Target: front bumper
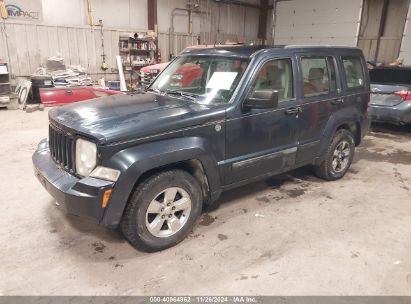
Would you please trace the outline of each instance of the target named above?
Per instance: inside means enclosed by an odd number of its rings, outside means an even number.
[[[370,104],[370,113],[372,121],[379,122],[387,122],[397,124],[399,125],[411,123],[411,101],[405,101],[393,107],[385,106],[381,106]]]
[[[90,177],[79,178],[60,168],[52,158],[50,154],[47,140],[43,139],[39,144],[37,149],[34,153],[32,157],[35,175],[48,192],[54,197],[59,204],[67,213],[90,218],[97,222],[101,220],[105,210],[101,207],[104,191],[113,187],[114,183]]]

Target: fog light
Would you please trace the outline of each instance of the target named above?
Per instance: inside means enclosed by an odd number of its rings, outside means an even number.
[[[105,190],[105,191],[103,195],[102,203],[102,207],[103,209],[106,208],[112,192],[112,189],[109,189]]]

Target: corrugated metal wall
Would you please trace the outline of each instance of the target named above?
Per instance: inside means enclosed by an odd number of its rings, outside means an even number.
[[[409,5],[407,19],[403,35],[399,57],[400,58],[404,60],[404,64],[409,65],[411,65],[411,2],[410,0]]]
[[[401,41],[403,36],[404,26],[409,5],[409,0],[393,0],[386,2],[387,6],[385,8],[383,0],[364,0],[364,5],[358,43],[358,47],[362,49],[366,58],[369,59],[376,59],[382,62],[389,63],[397,59],[400,51]]]
[[[109,79],[111,73],[115,79],[117,75],[116,57],[119,53],[119,49],[118,44],[120,35],[126,35],[133,32],[111,29],[103,29],[104,44],[104,48],[108,70],[104,73],[100,68],[102,61],[102,56],[101,35],[100,28],[51,26],[47,25],[27,24],[8,22],[0,25],[0,58],[9,61],[12,74],[17,77],[28,76],[35,71],[38,66],[45,63],[48,57],[59,54],[65,58],[66,65],[80,65],[87,69],[87,72],[95,79],[104,75]],[[175,51],[178,53],[186,47],[197,43],[197,36],[178,33],[173,34]],[[163,61],[167,61],[168,53],[168,45],[169,33],[159,33],[159,46],[162,56]]]
[[[104,76],[108,79],[117,79],[116,56],[120,54],[118,44],[120,35],[126,35],[133,32],[121,30],[103,28],[104,48],[108,70],[104,73],[100,68],[102,61],[101,30],[97,27],[69,27],[32,24],[25,23],[8,22],[0,25],[0,58],[10,62],[11,73],[17,77],[26,77],[33,73],[40,64],[45,64],[48,58],[58,54],[65,58],[65,65],[82,65],[94,79]],[[256,38],[221,33],[219,34],[201,33],[201,44],[223,43],[227,41],[235,41],[260,43]],[[171,38],[173,42],[173,54],[179,54],[185,47],[198,44],[199,35],[194,34],[174,33]],[[169,61],[169,33],[160,32],[158,38],[162,61]]]

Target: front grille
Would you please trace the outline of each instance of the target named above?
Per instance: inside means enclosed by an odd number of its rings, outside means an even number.
[[[64,168],[69,171],[74,172],[75,164],[75,148],[74,137],[70,134],[61,130],[50,124],[49,127],[49,146],[51,155],[56,162],[58,164]]]
[[[159,72],[150,72],[146,73],[141,73],[141,83],[147,85],[148,85],[157,77],[158,73]]]
[[[7,94],[7,95],[11,93],[11,88],[9,83],[5,83],[5,84],[0,83],[0,94]]]

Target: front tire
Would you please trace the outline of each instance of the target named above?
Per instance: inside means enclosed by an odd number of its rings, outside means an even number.
[[[354,156],[355,146],[354,139],[352,133],[344,129],[340,129],[335,133],[333,138],[327,150],[325,157],[320,165],[314,167],[315,173],[320,178],[330,181],[338,180],[344,176],[348,170],[352,162]]]
[[[153,175],[146,179],[135,189],[127,206],[121,224],[122,231],[127,240],[135,247],[140,250],[147,252],[153,252],[165,249],[173,246],[182,241],[192,229],[197,219],[201,214],[203,198],[200,186],[196,178],[191,175],[187,172],[182,170],[170,170]]]

